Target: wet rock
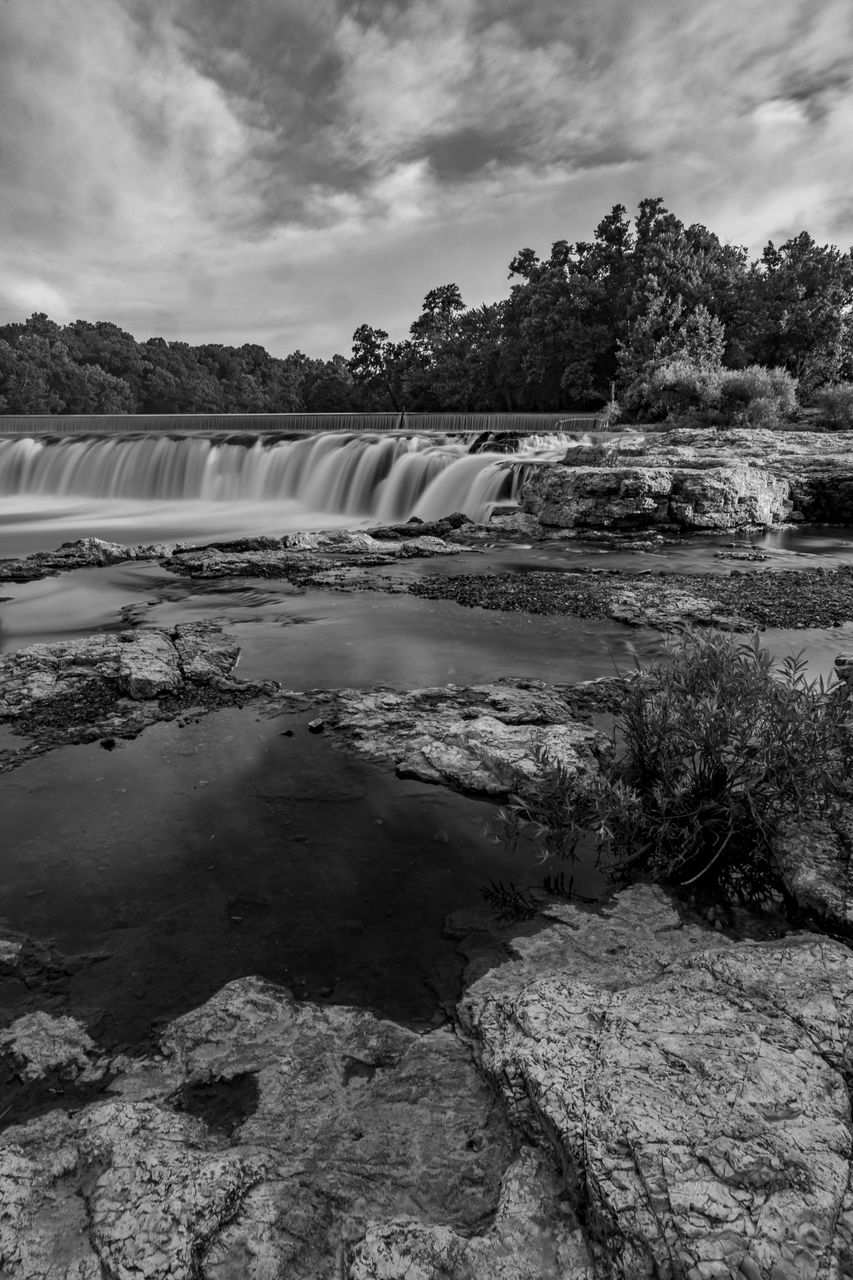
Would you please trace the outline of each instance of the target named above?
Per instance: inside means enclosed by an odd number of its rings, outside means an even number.
[[[55,1070],[70,1078],[79,1078],[83,1081],[101,1077],[104,1072],[103,1062],[97,1063],[98,1055],[94,1043],[84,1027],[76,1019],[66,1016],[57,1017],[40,1010],[22,1016],[0,1033],[0,1050],[10,1053],[23,1079],[36,1080]]]
[[[118,687],[120,692],[135,700],[150,699],[177,692],[182,682],[177,651],[171,639],[162,633],[154,631],[133,631],[121,633],[123,642],[118,651]]]
[[[81,568],[102,567],[130,561],[159,558],[169,554],[166,544],[127,546],[93,537],[87,537],[74,542],[63,543],[56,551],[35,553],[23,559],[0,561],[0,581],[26,582]]]
[[[575,717],[576,703],[567,693],[538,681],[505,681],[467,687],[449,686],[404,692],[345,690],[332,694],[329,721],[332,741],[374,759],[393,761],[399,775],[442,784],[466,792],[500,795],[512,791],[539,776],[541,752],[573,771],[594,767],[597,757],[608,749],[608,739]]]
[[[239,646],[215,623],[203,622],[178,624],[174,634],[174,643],[181,672],[186,680],[203,684],[217,681],[230,675],[237,664],[240,652]]]
[[[112,1096],[69,1115],[61,1110],[9,1129],[0,1138],[0,1269],[9,1280],[39,1280],[62,1276],[143,1276],[156,1280],[226,1277],[254,1280],[285,1274],[292,1280],[340,1274],[341,1259],[368,1231],[403,1219],[427,1229],[441,1228],[467,1242],[488,1231],[500,1199],[509,1199],[521,1216],[523,1185],[513,1197],[501,1185],[514,1159],[514,1145],[493,1096],[474,1068],[467,1048],[446,1028],[422,1036],[360,1010],[297,1004],[283,988],[244,978],[165,1030],[160,1055],[113,1061]],[[231,1081],[243,1097],[247,1073],[254,1081],[248,1106],[226,1126],[197,1100],[208,1089],[228,1094]],[[559,1195],[559,1180],[535,1158],[527,1166],[537,1180],[527,1199],[547,1205]],[[528,1228],[547,1253],[547,1224]],[[562,1225],[571,1216],[554,1210]]]
[[[370,536],[375,540],[394,541],[424,537],[438,538],[444,540],[462,530],[466,537],[474,527],[470,519],[465,513],[455,512],[439,520],[426,522],[414,517],[405,523],[369,529]]]
[[[341,529],[322,531],[300,531],[284,535],[281,541],[284,548],[294,550],[332,552],[340,554],[357,554],[379,550],[373,537],[365,532]]]
[[[753,1274],[763,1277],[846,1274],[853,1263],[850,1102],[844,1080],[853,1066],[853,951],[828,939],[806,934],[766,943],[732,943],[683,927],[662,893],[637,887],[621,894],[603,920],[567,905],[556,909],[561,923],[515,944],[519,956],[487,974],[465,995],[459,1012],[515,1122],[560,1158],[607,1276],[627,1280],[666,1276],[703,1280]]]
[[[345,585],[353,569],[384,567],[403,559],[458,554],[461,549],[459,545],[422,533],[420,524],[416,534],[396,541],[375,539],[370,533],[350,530],[305,531],[288,534],[266,549],[242,549],[242,544],[221,543],[202,548],[180,548],[164,565],[173,572],[198,578],[243,577],[281,578],[299,585]]]
[[[229,677],[240,651],[215,623],[180,625],[175,631],[133,630],[39,644],[0,657],[0,722],[10,722],[14,732],[31,740],[0,754],[0,769],[12,767],[28,756],[68,742],[108,740],[135,735],[154,721],[173,718],[187,705],[198,709],[198,713],[254,696],[261,686],[240,685]]]
[[[672,629],[685,624],[714,625],[744,629],[775,627],[830,627],[853,619],[853,571],[845,565],[833,571],[755,571],[723,575],[668,573],[654,577],[614,570],[580,573],[529,571],[522,575],[510,573],[434,576],[406,585],[411,594],[432,599],[450,599],[467,606],[552,615],[564,615],[617,620],[632,625]]]

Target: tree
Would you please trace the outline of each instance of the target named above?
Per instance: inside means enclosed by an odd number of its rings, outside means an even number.
[[[754,363],[783,366],[798,380],[803,391],[808,394],[845,376],[850,360],[853,341],[853,257],[850,252],[843,253],[834,246],[820,246],[804,231],[778,248],[769,241],[752,277],[751,339],[749,352]]]
[[[411,366],[415,354],[410,343],[391,343],[386,331],[363,324],[357,328],[353,335],[352,355],[349,361],[349,367],[354,383],[361,389],[367,408],[381,410],[404,408],[403,393],[404,375]]]

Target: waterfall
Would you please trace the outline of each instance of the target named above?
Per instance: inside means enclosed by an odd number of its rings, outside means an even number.
[[[0,495],[22,499],[26,497],[128,501],[268,504],[289,501],[319,513],[394,521],[410,517],[437,518],[459,509],[475,519],[484,519],[493,503],[513,497],[516,469],[510,456],[488,452],[469,454],[466,440],[414,435],[381,435],[362,433],[323,433],[297,438],[262,436],[180,436],[157,434],[81,438],[12,436],[0,439]]]

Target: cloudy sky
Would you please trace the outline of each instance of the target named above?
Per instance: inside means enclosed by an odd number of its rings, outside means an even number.
[[[505,295],[508,259],[524,245],[546,254],[553,240],[586,238],[609,207],[658,193],[685,222],[703,221],[727,240],[759,248],[806,228],[821,242],[853,244],[853,4],[847,0],[310,0],[1,0],[0,16],[0,321],[44,310],[57,319],[111,319],[143,338],[155,334],[194,341],[261,342],[278,355],[299,348],[313,355],[348,354],[353,328],[366,321],[402,337],[429,287],[456,280],[470,306]]]

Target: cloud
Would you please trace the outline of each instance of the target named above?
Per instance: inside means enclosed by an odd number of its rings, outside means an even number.
[[[9,0],[0,7],[0,109],[6,126],[0,139],[0,319],[17,318],[31,305],[67,317],[110,318],[142,335],[266,342],[276,349],[346,350],[352,329],[363,319],[402,335],[429,287],[455,278],[472,305],[505,293],[507,260],[524,243],[546,252],[554,238],[586,238],[610,205],[660,193],[675,212],[754,249],[807,228],[819,239],[852,242],[853,14],[848,0],[644,0],[355,0],[88,0]]]

